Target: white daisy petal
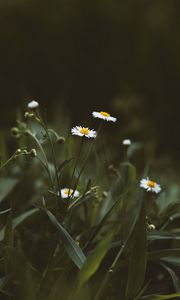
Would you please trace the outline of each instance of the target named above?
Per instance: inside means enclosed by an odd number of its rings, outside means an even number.
[[[79,196],[80,194],[76,189],[75,191],[72,189],[66,188],[62,188],[64,189],[61,189],[61,196],[63,199],[70,198],[75,198]]]
[[[102,112],[92,112],[93,117],[96,118],[102,119],[106,121],[110,121],[115,122],[118,120],[116,118],[111,116],[109,113],[101,111]]]
[[[143,188],[149,192],[149,191],[154,192],[158,194],[161,190],[161,186],[155,182],[150,180],[148,176],[147,179],[142,179],[140,182],[140,187]]]
[[[97,134],[95,130],[92,129],[92,130],[87,127],[77,126],[76,126],[72,128],[71,131],[72,135],[84,136],[88,138],[96,138]]]

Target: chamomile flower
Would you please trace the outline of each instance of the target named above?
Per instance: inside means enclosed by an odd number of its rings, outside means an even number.
[[[76,190],[71,189],[67,188],[63,188],[62,190],[61,188],[61,196],[63,199],[71,197],[69,198],[75,198],[79,196],[79,192]]]
[[[84,136],[88,138],[96,138],[97,134],[95,130],[94,132],[93,128],[92,130],[87,127],[77,126],[76,126],[72,128],[71,131],[72,135],[77,135],[82,137]]]
[[[129,139],[125,139],[122,141],[122,145],[126,146],[130,146],[131,144],[131,140]]]
[[[111,116],[109,113],[102,111],[98,112],[93,112],[92,114],[94,118],[97,118],[102,119],[106,121],[109,121],[116,122],[117,119],[116,118]]]
[[[33,100],[32,101],[28,103],[28,108],[30,109],[34,109],[38,107],[39,107],[39,103],[37,101]]]
[[[158,194],[161,190],[161,186],[155,182],[150,180],[148,176],[147,179],[142,179],[140,182],[140,187],[146,189],[149,193],[149,191],[154,192]]]

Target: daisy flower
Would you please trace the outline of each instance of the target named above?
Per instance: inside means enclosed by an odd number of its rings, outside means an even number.
[[[79,192],[76,190],[71,189],[67,188],[63,188],[62,190],[61,188],[61,196],[63,199],[71,197],[74,198],[79,196]]]
[[[146,189],[148,191],[154,192],[158,194],[161,190],[161,186],[155,182],[150,180],[148,176],[147,179],[142,179],[140,182],[140,187]]]
[[[28,103],[28,108],[30,109],[34,109],[38,107],[39,107],[39,103],[37,101],[33,100],[32,101]]]
[[[92,114],[94,118],[97,118],[102,119],[106,121],[109,121],[116,122],[117,119],[116,118],[111,116],[109,113],[102,111],[100,112],[93,112]]]
[[[124,139],[122,142],[122,144],[126,146],[130,146],[131,144],[131,140],[129,139]]]
[[[92,130],[94,129],[90,130],[88,127],[76,126],[72,128],[71,131],[72,135],[84,136],[88,138],[96,138],[97,134],[96,131]]]

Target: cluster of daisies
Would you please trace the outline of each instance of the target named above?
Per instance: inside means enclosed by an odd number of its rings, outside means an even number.
[[[93,129],[89,129],[88,127],[76,126],[71,129],[72,136],[73,135],[77,135],[82,137],[84,136],[88,138],[96,138],[97,134],[97,132]],[[94,118],[98,118],[103,120],[108,121],[116,122],[117,120],[116,118],[111,116],[109,113],[102,111],[98,112],[93,112],[92,114]]]
[[[94,129],[90,129],[87,127],[80,126],[76,126],[71,129],[71,133],[72,135],[76,135],[82,137],[91,138],[95,138],[97,137],[97,133]],[[140,181],[140,187],[144,189],[148,192],[153,192],[157,194],[161,191],[161,186],[157,183],[151,180],[150,180],[148,176],[145,180],[145,178]],[[108,112],[101,111],[99,112],[93,112],[92,115],[95,119],[96,118],[106,121],[116,122],[117,118],[111,116]],[[74,190],[70,188],[65,188],[61,189],[61,197],[64,198],[72,198],[79,197],[80,193],[76,190]],[[34,110],[38,108],[39,107],[39,103],[37,101],[33,100],[32,101],[28,103],[28,108]],[[131,144],[131,140],[129,139],[124,139],[122,143],[125,146],[130,146]]]

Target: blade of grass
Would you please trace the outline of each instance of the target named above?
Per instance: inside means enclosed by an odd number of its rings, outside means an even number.
[[[12,220],[12,228],[14,229],[19,225],[25,221],[25,220],[33,215],[38,212],[40,211],[36,208],[35,208],[33,209],[32,209],[24,213],[17,217]],[[4,238],[5,231],[5,227],[3,227],[0,231],[0,240],[1,242]]]
[[[75,284],[75,294],[78,294],[80,290],[84,285],[92,276],[97,270],[98,269],[108,250],[113,236],[113,233],[108,233],[107,237],[104,238],[98,245],[90,256],[88,257],[79,273],[77,280]]]
[[[59,233],[60,239],[61,239],[68,254],[71,259],[79,269],[81,269],[86,259],[86,258],[82,250],[77,244],[74,240],[66,230],[58,221],[54,215],[49,211],[47,210],[46,212],[50,220],[54,226],[55,226]]]
[[[146,269],[147,253],[146,227],[146,213],[145,200],[142,205],[142,209],[141,209],[139,217],[135,226],[132,239],[133,239],[132,243],[129,263],[128,276],[126,291],[125,299],[130,300],[135,298],[142,287],[144,281]]]
[[[160,265],[161,263],[161,267],[162,265],[164,269],[168,272],[172,279],[175,290],[175,292],[178,292],[176,293],[180,292],[180,281],[176,274],[173,270],[173,269],[168,266],[164,263],[161,262]]]

